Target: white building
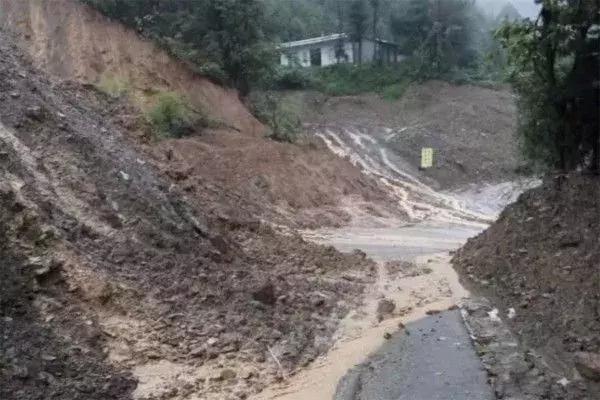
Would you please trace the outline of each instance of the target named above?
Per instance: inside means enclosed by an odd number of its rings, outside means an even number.
[[[400,52],[399,47],[393,43],[378,39],[363,39],[362,48],[362,57],[359,57],[359,50],[360,46],[356,43],[351,42],[346,34],[333,34],[324,36],[296,41],[284,43],[280,46],[281,54],[280,64],[285,66],[294,65],[298,65],[303,67],[316,66],[326,66],[339,63],[358,63],[359,58],[362,62],[367,63],[379,60],[384,63],[394,63],[402,61],[404,57]]]

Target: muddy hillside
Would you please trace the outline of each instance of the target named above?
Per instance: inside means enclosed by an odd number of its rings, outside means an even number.
[[[400,99],[392,101],[373,94],[339,97],[327,97],[314,93],[306,93],[297,100],[304,104],[304,110],[315,131],[331,142],[336,150],[348,153],[361,153],[363,159],[358,161],[370,168],[374,163],[391,170],[395,168],[408,173],[437,190],[457,190],[476,184],[514,181],[520,177],[522,161],[519,157],[515,138],[516,124],[516,108],[514,95],[509,88],[501,85],[486,87],[471,85],[457,85],[439,81],[430,81],[411,85]],[[424,146],[434,148],[434,167],[423,171],[419,171],[421,150]]]
[[[174,59],[152,43],[141,39],[138,34],[107,18],[76,0],[36,1],[0,0],[0,25],[15,34],[21,47],[29,54],[34,65],[57,79],[77,82],[92,86],[119,98],[120,102],[101,105],[107,117],[147,145],[146,150],[163,163],[165,171],[176,178],[176,184],[191,195],[205,199],[205,208],[226,208],[229,213],[242,208],[265,220],[277,223],[302,227],[337,226],[349,223],[350,217],[345,205],[351,200],[353,204],[370,203],[364,206],[366,212],[402,216],[380,185],[362,175],[360,169],[329,152],[320,140],[307,139],[294,146],[265,139],[266,129],[248,112],[235,91],[226,89],[193,72],[189,67]],[[213,129],[205,129],[183,140],[166,140],[150,143],[144,128],[145,116],[161,93],[176,92],[195,110],[210,119]]]
[[[525,363],[528,367],[513,373],[514,383],[532,381],[544,382],[539,368],[533,369],[538,354],[543,355],[554,379],[548,380],[541,391],[551,398],[600,398],[600,367],[598,355],[600,351],[600,245],[600,181],[597,177],[573,175],[550,178],[539,188],[527,192],[503,212],[499,220],[486,231],[469,242],[454,258],[454,264],[462,274],[467,285],[497,301],[499,314],[522,342],[528,356]],[[564,397],[554,397],[560,391],[551,389],[561,377],[566,377],[568,384]],[[506,382],[499,377],[499,388]],[[528,395],[542,395],[534,392]]]
[[[178,183],[131,133],[106,118],[105,98],[94,90],[75,83],[62,83],[38,71],[10,40],[11,36],[3,30],[0,35],[0,136],[1,310],[0,327],[3,337],[0,365],[0,397],[8,399],[67,399],[187,398],[192,392],[204,398],[250,395],[326,350],[339,319],[359,300],[365,282],[369,282],[372,264],[362,254],[342,255],[332,248],[309,244],[295,234],[283,237],[243,208],[232,214],[211,212],[206,199],[181,190]],[[237,198],[220,188],[221,203]],[[199,181],[198,191],[212,191],[211,183]]]

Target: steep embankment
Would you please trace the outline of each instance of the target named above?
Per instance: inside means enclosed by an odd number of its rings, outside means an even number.
[[[280,236],[243,209],[212,216],[205,201],[179,189],[174,178],[164,172],[131,135],[110,122],[95,93],[75,84],[57,83],[32,67],[5,33],[0,31],[0,324],[2,336],[0,359],[0,396],[4,399],[65,399],[188,398],[192,395],[207,399],[258,392],[269,381],[317,356],[326,349],[340,317],[356,304],[373,265],[360,254],[343,255],[332,249],[306,243],[298,236]],[[232,196],[220,188],[221,202],[227,203]],[[211,185],[201,182],[197,192],[211,191]]]
[[[547,180],[542,187],[527,192],[521,196],[518,202],[508,207],[497,222],[486,231],[469,242],[454,258],[455,266],[462,274],[468,285],[489,295],[498,302],[501,316],[510,315],[505,320],[521,340],[525,348],[540,352],[544,355],[555,375],[565,377],[572,382],[565,386],[565,390],[556,390],[556,381],[544,382],[539,371],[537,375],[526,368],[519,372],[514,371],[516,384],[531,378],[548,386],[536,385],[550,398],[596,399],[600,396],[600,272],[600,178],[574,175],[569,177],[559,176]],[[500,386],[504,378],[499,377]]]
[[[348,222],[350,218],[341,205],[344,199],[351,197],[355,203],[374,202],[383,205],[388,199],[385,191],[349,163],[331,154],[322,143],[315,141],[294,146],[269,140],[264,137],[265,129],[246,109],[234,91],[225,89],[194,73],[186,65],[174,60],[152,43],[143,40],[134,32],[108,19],[76,0],[39,1],[35,0],[0,0],[0,25],[17,33],[22,45],[30,54],[35,65],[61,79],[78,81],[121,92],[127,100],[143,110],[152,105],[158,93],[172,91],[179,92],[194,109],[201,110],[210,118],[225,126],[218,131],[207,131],[184,140],[163,140],[146,148],[165,164],[161,167],[177,178],[177,183],[191,194],[217,205],[225,191],[230,194],[227,201],[234,209],[243,208],[262,218],[279,223],[303,226],[338,225]],[[112,109],[105,115],[129,131],[136,132],[145,124],[139,110],[106,103],[101,107]],[[207,185],[210,189],[203,193],[197,189]]]
[[[514,96],[507,87],[489,88],[472,85],[455,85],[439,81],[429,81],[411,86],[399,101],[385,100],[376,95],[366,95],[335,98],[323,98],[310,93],[305,95],[302,101],[316,129],[336,144],[340,141],[348,147],[366,146],[384,150],[388,156],[372,155],[375,161],[380,164],[390,163],[436,189],[455,190],[471,184],[494,183],[513,181],[518,178],[519,159],[514,133],[516,126],[516,110]],[[422,147],[431,147],[435,151],[434,168],[423,171],[418,171]]]
[[[225,89],[194,73],[184,64],[174,59],[150,42],[141,40],[135,32],[115,22],[110,21],[92,9],[75,0],[40,1],[36,0],[0,0],[0,26],[18,33],[37,67],[56,77],[88,83],[119,86],[120,89],[129,91],[132,99],[142,106],[150,105],[154,94],[163,91],[176,91],[184,95],[192,105],[203,110],[211,116],[249,134],[260,131],[263,127],[250,114],[240,101],[235,91]]]

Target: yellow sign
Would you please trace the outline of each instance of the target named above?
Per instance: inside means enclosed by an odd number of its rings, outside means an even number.
[[[431,168],[433,167],[433,149],[431,148],[422,148],[421,161],[421,167],[422,169]]]

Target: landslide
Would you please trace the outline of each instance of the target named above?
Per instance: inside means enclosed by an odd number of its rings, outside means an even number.
[[[509,206],[489,229],[467,243],[455,256],[453,262],[469,287],[488,295],[497,300],[501,316],[506,316],[509,309],[513,307],[516,313],[514,318],[505,318],[506,322],[522,341],[526,348],[534,349],[544,355],[553,371],[575,383],[567,387],[567,392],[575,391],[568,398],[600,398],[600,384],[586,377],[585,365],[590,365],[590,357],[600,358],[600,181],[598,177],[574,174],[548,178],[542,186],[524,193],[515,204]],[[587,393],[578,395],[574,388],[582,381],[588,385]],[[596,379],[600,379],[600,365],[596,364]]]
[[[105,100],[88,86],[57,81],[36,70],[30,58],[21,53],[8,33],[0,30],[0,263],[0,326],[2,333],[0,360],[0,385],[3,399],[188,398],[192,393],[206,399],[248,396],[326,351],[339,319],[360,300],[364,284],[372,279],[373,264],[361,254],[342,255],[333,249],[307,243],[296,234],[281,236],[246,210],[228,206],[237,213],[212,213],[205,200],[186,193],[137,138],[106,117]],[[199,181],[198,192],[216,190],[210,183]],[[221,203],[236,197],[219,188]]]
[[[521,166],[516,137],[516,107],[513,93],[506,86],[486,87],[470,84],[458,85],[436,80],[411,84],[400,99],[391,101],[375,94],[339,97],[327,97],[313,93],[303,93],[299,101],[305,105],[306,120],[320,127],[333,129],[343,135],[345,129],[362,132],[377,140],[378,146],[401,158],[407,164],[404,169],[412,171],[432,187],[443,190],[452,190],[475,184],[496,183],[518,180]],[[419,171],[421,150],[424,146],[434,148],[434,168]]]
[[[106,104],[100,107],[111,110],[105,115],[134,134],[144,131],[144,114],[156,103],[157,95],[166,92],[175,92],[181,95],[192,109],[199,111],[219,126],[218,130],[208,130],[183,140],[166,140],[149,144],[146,149],[165,162],[165,168],[178,177],[178,184],[200,198],[207,198],[206,207],[225,202],[235,209],[244,209],[260,218],[274,223],[299,227],[340,226],[349,222],[350,214],[343,209],[346,200],[365,205],[375,203],[379,213],[398,215],[385,191],[348,162],[332,155],[319,140],[303,140],[294,146],[265,139],[266,128],[248,112],[235,91],[223,88],[195,73],[188,66],[172,57],[152,43],[141,39],[136,32],[108,19],[93,9],[76,0],[39,1],[35,0],[0,0],[0,26],[17,33],[20,43],[29,53],[35,66],[60,79],[89,84],[102,89],[121,93],[136,109]],[[228,200],[221,200],[223,192],[228,192]]]

